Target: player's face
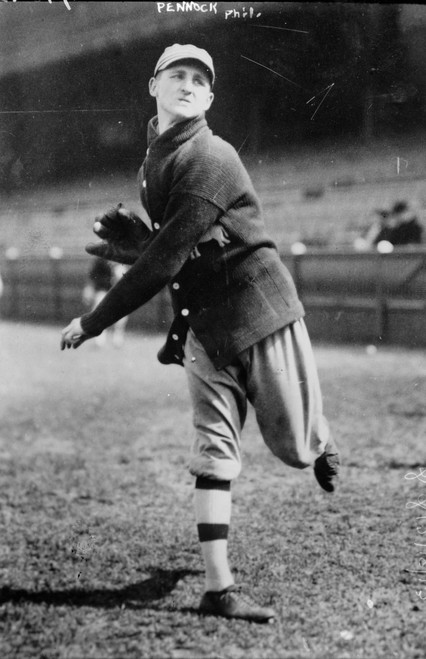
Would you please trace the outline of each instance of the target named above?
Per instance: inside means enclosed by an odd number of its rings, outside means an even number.
[[[156,98],[159,118],[163,125],[171,126],[177,123],[202,115],[210,108],[214,96],[212,92],[208,75],[201,66],[177,62],[176,64],[162,71],[150,80],[150,94]]]

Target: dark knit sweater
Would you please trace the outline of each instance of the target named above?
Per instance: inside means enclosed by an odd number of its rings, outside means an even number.
[[[110,291],[98,307],[81,318],[83,330],[93,336],[147,302],[166,285],[170,286],[176,319],[170,331],[165,348],[159,354],[159,361],[180,363],[187,327],[191,327],[218,370],[232,362],[237,354],[282,327],[303,316],[304,312],[290,274],[281,261],[275,245],[265,232],[260,205],[249,176],[234,148],[211,132],[204,118],[200,117],[174,125],[159,136],[156,130],[156,120],[151,120],[148,130],[148,152],[138,176],[142,203],[152,221],[153,233],[140,257],[125,275]],[[205,233],[216,223],[221,223],[231,242],[222,248],[216,240],[199,243]],[[200,256],[191,259],[191,253],[197,244]]]

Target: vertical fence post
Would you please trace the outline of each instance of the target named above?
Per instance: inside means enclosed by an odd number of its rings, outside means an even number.
[[[8,283],[9,290],[7,315],[13,318],[19,318],[20,312],[19,285],[19,278],[17,273],[18,269],[19,250],[15,247],[11,247],[6,250],[7,272],[6,280]]]
[[[300,276],[299,259],[299,255],[293,253],[292,258],[292,274],[294,282],[299,293],[299,282]]]
[[[301,273],[301,260],[303,257],[303,253],[293,253],[292,258],[292,274],[293,278],[299,298],[302,300],[303,292],[302,290],[303,286],[303,279]]]
[[[52,286],[53,308],[53,315],[55,320],[62,320],[63,305],[62,294],[63,294],[62,277],[61,261],[63,254],[63,250],[58,247],[52,247],[49,251],[49,255],[51,263],[51,276]]]
[[[387,338],[387,304],[383,273],[383,264],[387,254],[384,252],[377,252],[376,267],[376,337],[377,341],[385,342]]]
[[[303,278],[301,272],[301,260],[304,254],[306,254],[307,249],[305,244],[301,242],[296,242],[291,245],[292,264],[291,267],[291,272],[296,289],[300,298],[303,302],[302,298],[303,292],[302,290],[303,286]]]

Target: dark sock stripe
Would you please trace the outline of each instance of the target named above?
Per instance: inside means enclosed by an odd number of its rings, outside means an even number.
[[[214,524],[202,523],[197,525],[199,540],[201,542],[215,541],[216,540],[227,539],[228,535],[229,525],[227,524]]]
[[[216,480],[208,478],[202,477],[197,477],[195,484],[195,488],[198,489],[211,490],[215,490],[230,491],[231,483],[230,481],[226,481]]]

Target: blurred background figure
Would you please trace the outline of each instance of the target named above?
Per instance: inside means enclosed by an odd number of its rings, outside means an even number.
[[[422,241],[423,228],[417,217],[416,213],[412,207],[405,201],[397,201],[390,210],[382,209],[375,211],[376,217],[364,236],[356,239],[354,243],[354,248],[359,250],[372,248],[383,242],[387,242],[394,246],[414,244],[420,244]]]
[[[95,258],[89,270],[88,277],[88,282],[84,288],[82,297],[85,304],[93,309],[100,303],[110,288],[121,278],[128,268],[123,265],[112,263],[101,258]],[[127,323],[128,317],[124,317],[110,328],[94,339],[95,344],[99,347],[106,345],[108,334],[111,333],[113,346],[118,348],[122,347],[124,340],[125,330]]]
[[[422,243],[422,238],[423,228],[419,221],[413,208],[405,201],[400,201],[395,203],[390,215],[391,221],[389,228],[387,228],[389,238],[383,238],[395,245],[418,244]]]

